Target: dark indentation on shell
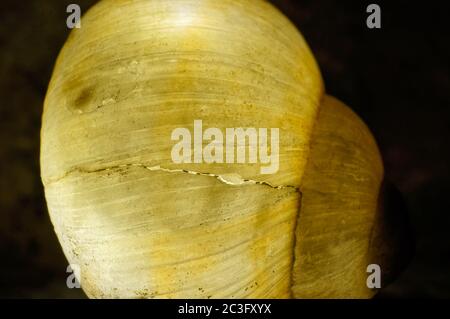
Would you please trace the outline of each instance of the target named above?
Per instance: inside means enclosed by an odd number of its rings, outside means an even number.
[[[89,109],[89,103],[92,99],[94,95],[95,90],[93,86],[82,89],[80,92],[76,97],[73,103],[70,107],[74,110],[81,112],[85,111]]]

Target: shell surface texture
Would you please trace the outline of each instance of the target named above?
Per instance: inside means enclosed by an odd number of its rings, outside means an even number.
[[[368,298],[375,293],[366,286],[367,264],[381,262],[372,258],[371,240],[379,213],[378,197],[383,175],[382,161],[374,139],[365,124],[343,103],[326,95],[318,65],[305,40],[292,23],[268,2],[255,0],[102,0],[82,17],[82,27],[72,31],[57,60],[45,100],[41,138],[41,171],[49,213],[60,243],[69,262],[80,266],[80,282],[87,295],[94,298]],[[233,132],[250,133],[241,139],[228,133]],[[228,148],[230,141],[235,142],[233,150]],[[174,161],[174,153],[182,158]]]

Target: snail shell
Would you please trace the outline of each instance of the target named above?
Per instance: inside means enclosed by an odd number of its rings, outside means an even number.
[[[383,173],[377,146],[365,125],[344,104],[325,96],[321,76],[314,58],[302,36],[288,20],[267,2],[236,0],[103,0],[83,17],[82,28],[72,32],[58,58],[45,100],[41,138],[41,170],[49,212],[61,245],[70,263],[81,266],[80,283],[90,298],[260,298],[372,296],[363,274],[370,259],[371,228],[376,219],[378,193]],[[176,164],[171,159],[171,132],[178,127],[192,128],[194,121],[199,119],[207,126],[220,128],[239,127],[279,128],[279,170],[274,174],[261,176],[259,163],[194,163]]]

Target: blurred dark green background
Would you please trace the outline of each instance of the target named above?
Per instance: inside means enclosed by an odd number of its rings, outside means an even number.
[[[417,242],[416,254],[411,264],[396,282],[381,292],[381,297],[450,297],[450,209],[449,147],[450,109],[449,47],[450,35],[445,15],[444,1],[429,1],[418,6],[409,1],[372,1],[382,6],[382,30],[369,30],[365,26],[367,1],[301,0],[273,0],[272,2],[298,26],[310,45],[320,65],[329,93],[338,97],[352,107],[367,123],[376,137],[384,157],[387,176],[403,194]],[[69,32],[66,26],[66,8],[69,3],[77,2],[84,12],[96,1],[82,0],[75,1],[57,0],[33,1],[1,0],[0,5],[0,136],[1,140],[0,155],[1,172],[0,185],[0,297],[66,298],[85,297],[81,290],[69,290],[65,284],[67,263],[52,228],[46,208],[39,172],[39,134],[43,101],[55,59]]]

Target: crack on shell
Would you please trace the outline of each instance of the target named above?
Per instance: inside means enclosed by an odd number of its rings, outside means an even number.
[[[225,184],[234,186],[247,185],[261,185],[276,189],[283,189],[290,188],[300,193],[300,188],[292,185],[273,185],[266,181],[260,181],[242,178],[239,174],[235,173],[223,174],[215,174],[203,172],[199,172],[183,169],[174,169],[164,168],[159,165],[152,166],[136,163],[130,163],[95,169],[87,169],[79,167],[74,167],[61,176],[53,179],[47,179],[44,183],[45,186],[55,183],[75,173],[87,174],[100,172],[111,171],[126,168],[132,168],[132,167],[145,169],[151,171],[161,171],[171,173],[183,173],[193,175],[206,176],[215,178]]]

